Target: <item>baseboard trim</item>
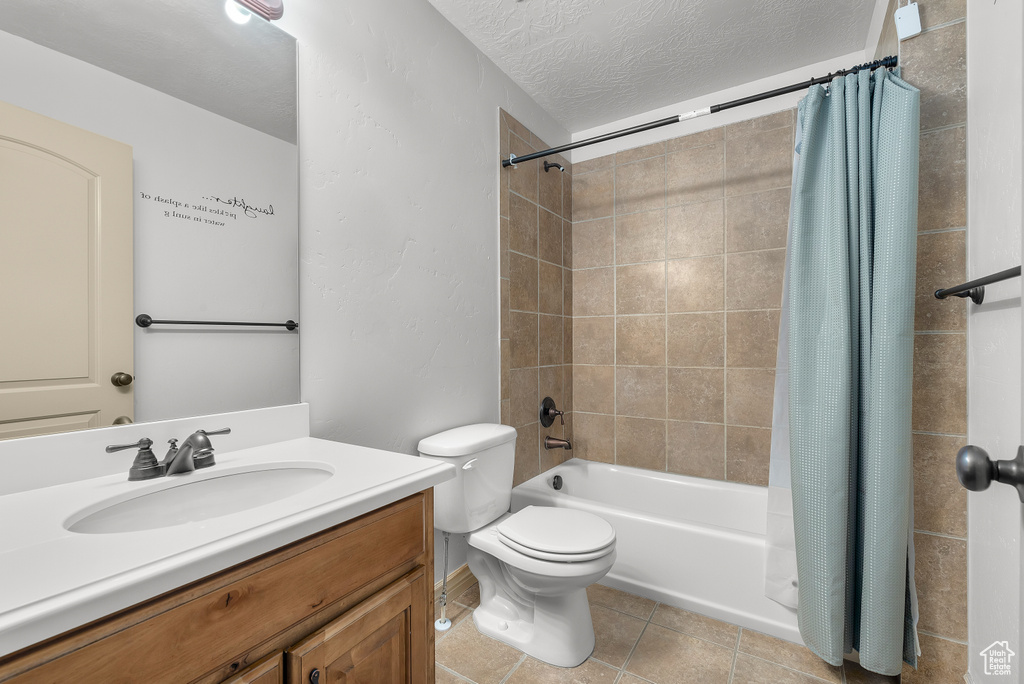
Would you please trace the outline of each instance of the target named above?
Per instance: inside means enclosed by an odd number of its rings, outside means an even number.
[[[468,564],[465,564],[448,575],[448,597],[457,597],[478,581],[469,569]],[[436,605],[440,600],[443,583],[439,581],[435,584],[434,591],[434,601]]]

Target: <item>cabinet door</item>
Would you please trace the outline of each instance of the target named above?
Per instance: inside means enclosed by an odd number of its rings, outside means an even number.
[[[279,651],[255,663],[241,672],[223,681],[222,684],[284,684],[284,653]]]
[[[428,668],[433,664],[428,662],[425,611],[431,605],[427,595],[424,569],[421,567],[367,599],[318,632],[312,635],[287,651],[287,684],[426,684]]]

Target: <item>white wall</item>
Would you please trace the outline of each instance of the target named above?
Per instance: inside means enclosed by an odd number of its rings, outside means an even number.
[[[302,400],[310,403],[312,436],[413,454],[420,439],[456,425],[499,421],[498,107],[503,107],[552,145],[569,140],[566,132],[424,0],[325,2],[321,0],[289,0],[281,26],[299,40],[300,280]],[[454,543],[450,570],[465,562],[465,543]]]
[[[968,278],[979,277],[1021,264],[1022,194],[1022,39],[1024,16],[1020,2],[967,3],[968,133]],[[1014,662],[1014,677],[985,677],[980,651],[995,641],[1007,640],[1016,654],[1024,654],[1020,626],[1022,593],[1021,538],[1021,505],[1014,488],[994,483],[987,491],[968,495],[968,578],[969,670],[973,681],[1021,681],[1021,660]],[[1015,279],[987,287],[983,306],[969,305],[969,356],[968,441],[986,449],[993,459],[1012,459],[1022,439],[1021,406],[1021,279]]]
[[[499,419],[498,272],[498,107],[504,107],[537,133],[559,143],[569,136],[424,0],[324,2],[296,0],[288,2],[282,27],[298,38],[300,69],[300,293],[302,317],[302,396],[312,407],[312,435],[414,454],[420,438],[457,425]]]
[[[18,66],[4,69],[0,99],[133,146],[135,198],[134,209],[135,311],[158,318],[274,321],[298,318],[297,285],[297,156],[295,146],[94,66],[0,30],[0,64]],[[298,400],[298,335],[281,331],[162,328],[135,328],[135,421],[140,422],[293,403]],[[222,204],[235,218],[154,201],[159,196],[209,208],[219,205],[202,197],[241,198],[264,209],[272,203],[275,215],[252,219]],[[189,221],[165,216],[170,210],[189,216]],[[194,221],[194,217],[216,220],[220,225]]]

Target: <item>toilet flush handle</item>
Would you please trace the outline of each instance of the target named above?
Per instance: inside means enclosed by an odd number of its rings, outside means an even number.
[[[468,470],[473,468],[473,466],[478,459],[474,458],[464,464],[463,463],[462,469],[464,470]]]

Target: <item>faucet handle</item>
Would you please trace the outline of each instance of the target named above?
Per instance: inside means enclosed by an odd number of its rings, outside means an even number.
[[[112,453],[123,450],[135,448],[142,450],[149,450],[153,443],[149,438],[142,438],[136,443],[121,445],[110,445],[105,448],[106,453]]]
[[[206,447],[196,452],[193,457],[193,461],[196,469],[201,469],[215,465],[214,450],[208,439],[206,439]],[[208,431],[200,429],[197,433],[207,436],[214,435],[231,434],[231,428],[223,428],[218,430]]]
[[[539,416],[541,424],[545,428],[549,427],[553,424],[555,415],[561,419],[561,424],[564,425],[564,412],[557,409],[554,400],[550,397],[545,397],[542,402]]]
[[[108,445],[105,450],[109,453],[137,447],[139,450],[129,471],[129,480],[134,481],[150,479],[163,476],[165,471],[164,465],[158,462],[151,449],[153,442],[148,438],[142,438],[137,443],[124,445]]]

